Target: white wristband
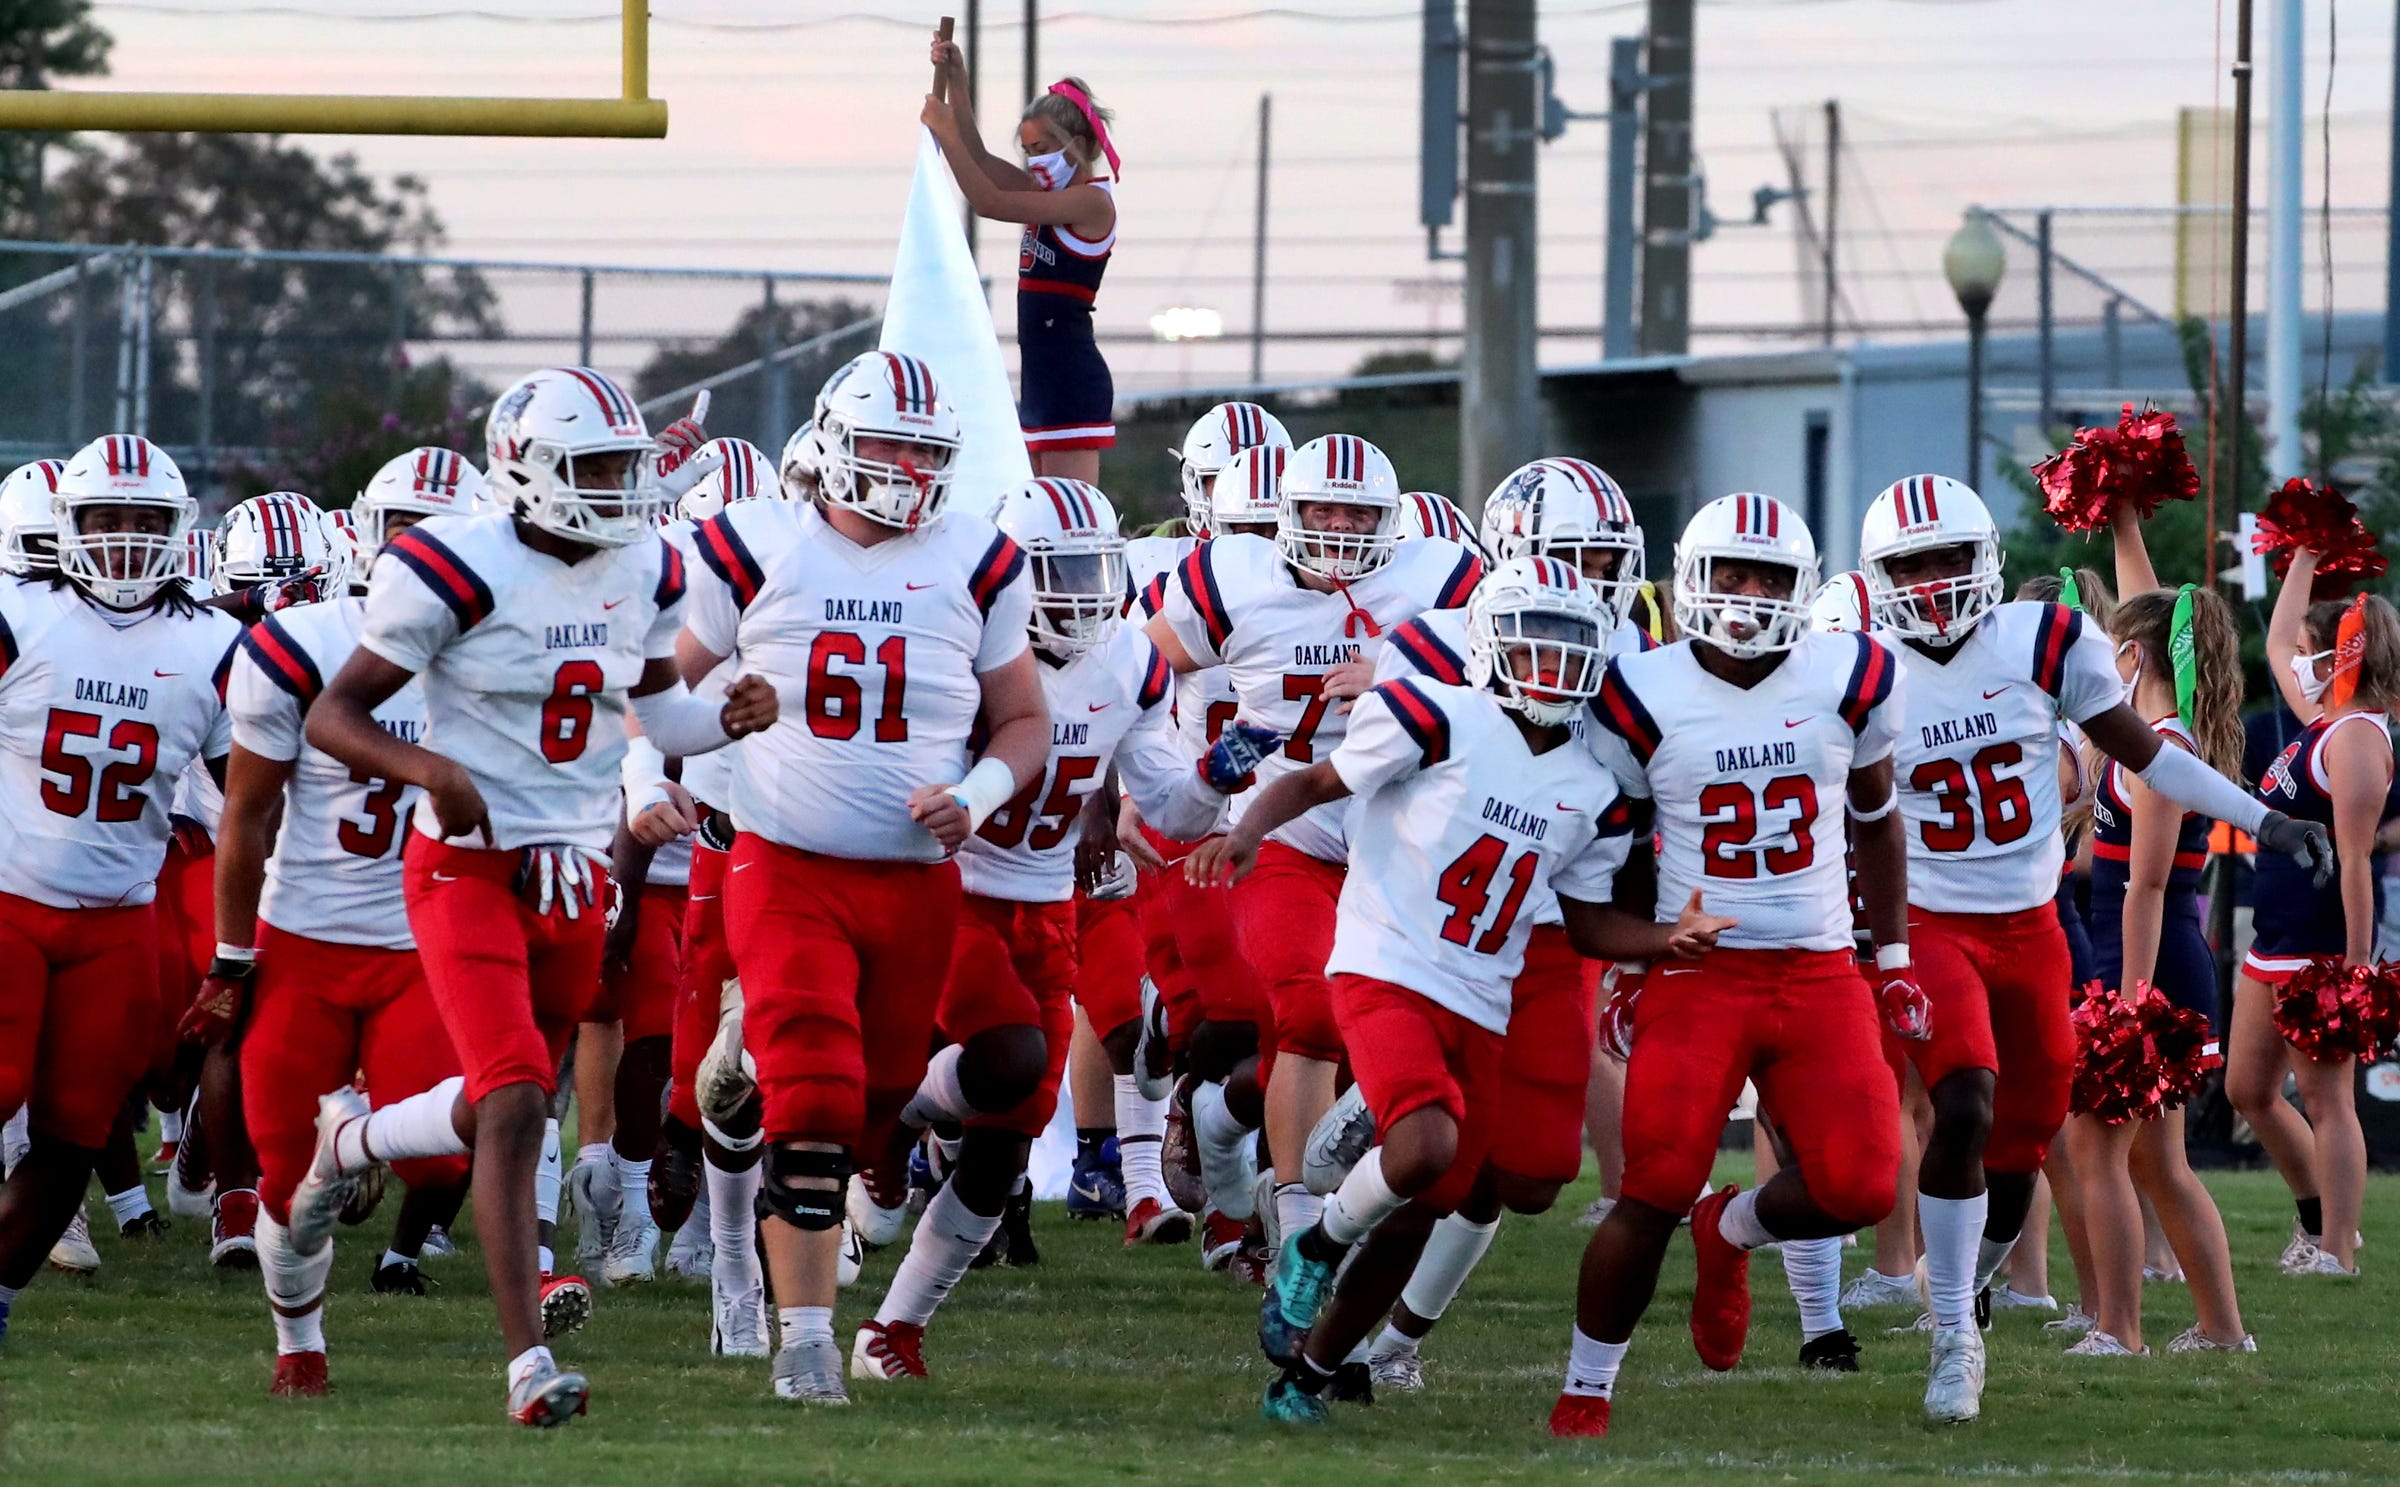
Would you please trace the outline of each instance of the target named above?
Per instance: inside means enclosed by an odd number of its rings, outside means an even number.
[[[646,811],[654,807],[672,802],[672,795],[668,783],[662,779],[628,791],[625,806],[626,818],[629,823],[640,818]]]
[[[982,824],[1014,796],[1017,789],[1012,770],[1005,762],[993,757],[986,757],[977,762],[962,781],[949,789],[952,795],[968,813],[971,832],[979,830]]]
[[[1886,801],[1880,806],[1869,812],[1862,812],[1857,809],[1854,803],[1845,801],[1845,810],[1850,820],[1861,823],[1870,823],[1884,818],[1896,808],[1898,800],[1898,792],[1896,786],[1887,796]]]
[[[1904,942],[1898,944],[1877,946],[1875,954],[1875,963],[1879,971],[1888,972],[1909,969],[1912,963],[1910,945]]]
[[[245,964],[254,964],[259,953],[255,946],[243,947],[224,942],[217,942],[214,952],[215,959],[233,961]]]

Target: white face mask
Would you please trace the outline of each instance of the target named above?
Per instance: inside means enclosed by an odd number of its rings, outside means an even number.
[[[2127,641],[2118,646],[2115,654],[2121,658],[2129,650],[2134,651],[2133,673],[2124,681],[2124,700],[2127,706],[2133,705],[2142,672],[2142,655],[2136,643]]]
[[[2317,675],[2316,664],[2335,655],[2334,651],[2328,650],[2310,654],[2295,655],[2289,659],[2289,664],[2303,697],[2312,704],[2320,702],[2330,685],[2331,675]]]
[[[1076,168],[1065,150],[1061,150],[1027,157],[1025,169],[1038,188],[1045,191],[1061,191],[1070,183]]]

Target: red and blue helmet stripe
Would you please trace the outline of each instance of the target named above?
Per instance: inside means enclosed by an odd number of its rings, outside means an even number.
[[[930,415],[939,399],[931,370],[919,359],[902,353],[883,352],[887,373],[899,411],[912,414]]]
[[[633,400],[617,382],[605,374],[585,367],[570,367],[561,369],[593,397],[613,434],[637,434],[644,431],[643,420]]]
[[[1781,503],[1767,496],[1752,494],[1742,494],[1735,497],[1735,531],[1737,535],[1770,538],[1780,538]]]
[[[1091,497],[1094,488],[1084,481],[1044,476],[1033,483],[1047,495],[1062,527],[1071,532],[1097,531],[1101,529],[1101,523]]]

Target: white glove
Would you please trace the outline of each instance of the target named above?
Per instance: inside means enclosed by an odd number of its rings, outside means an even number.
[[[524,849],[517,880],[521,893],[530,897],[537,913],[545,916],[562,907],[568,919],[577,920],[585,908],[599,908],[608,878],[608,860],[592,850],[566,844],[542,844]]]
[[[1129,897],[1136,891],[1137,877],[1133,862],[1127,854],[1119,852],[1111,855],[1105,876],[1086,892],[1086,897],[1096,901],[1120,900]]]

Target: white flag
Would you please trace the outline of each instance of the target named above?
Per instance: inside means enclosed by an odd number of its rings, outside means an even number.
[[[880,349],[914,355],[932,367],[940,393],[958,414],[964,438],[951,485],[950,505],[982,515],[995,513],[1006,494],[1033,476],[989,308],[963,234],[963,202],[931,131],[921,130],[919,153],[896,256],[882,325]]]

